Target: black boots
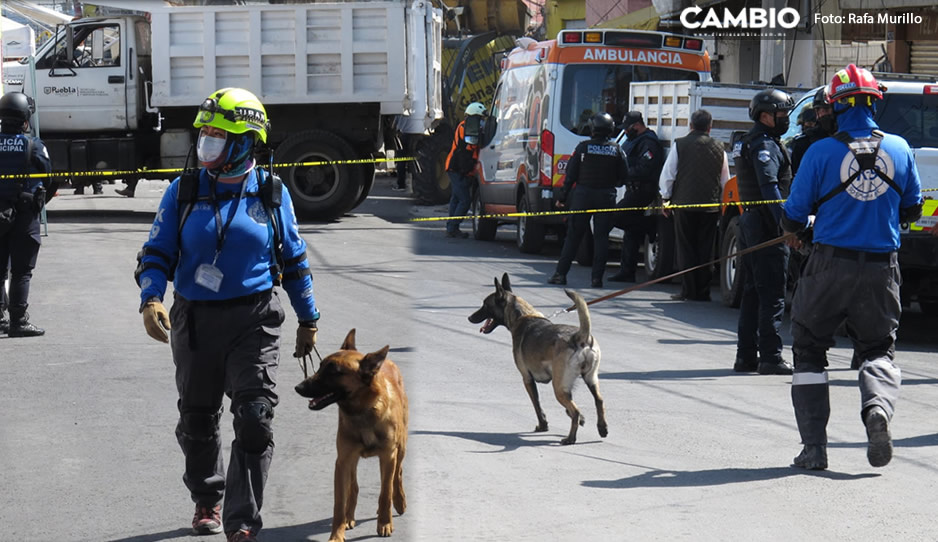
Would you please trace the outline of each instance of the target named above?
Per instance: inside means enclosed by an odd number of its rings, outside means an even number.
[[[805,445],[802,451],[793,461],[793,466],[809,470],[825,470],[828,466],[828,462],[826,450],[826,446],[822,445]]]
[[[0,334],[5,334],[9,332],[9,321],[3,313],[0,313]]]
[[[869,464],[874,467],[882,467],[888,464],[891,460],[893,451],[893,447],[888,425],[889,425],[888,417],[883,409],[878,406],[872,406],[866,413],[864,417],[864,423],[868,437],[868,448],[867,453]]]
[[[32,337],[44,335],[45,331],[38,327],[28,321],[29,317],[28,313],[22,311],[21,315],[14,315],[11,311],[11,317],[7,333],[9,337]],[[2,331],[3,326],[0,320],[0,331]]]

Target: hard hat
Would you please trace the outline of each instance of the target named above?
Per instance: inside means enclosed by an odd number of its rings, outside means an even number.
[[[253,93],[241,88],[225,88],[216,91],[201,104],[193,126],[197,128],[204,126],[212,126],[234,134],[243,134],[250,131],[254,132],[261,142],[266,142],[270,125],[264,106]]]
[[[850,64],[844,69],[839,71],[835,74],[827,88],[829,96],[827,101],[831,104],[838,103],[849,106],[860,105],[872,105],[873,100],[883,99],[883,87],[867,69],[858,67],[854,64]],[[858,101],[857,97],[861,97]]]
[[[481,103],[477,102],[473,102],[468,105],[465,111],[466,116],[475,115],[483,115],[487,112],[485,106]]]

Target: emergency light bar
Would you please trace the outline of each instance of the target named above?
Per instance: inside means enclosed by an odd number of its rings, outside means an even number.
[[[559,46],[595,44],[601,44],[609,46],[630,47],[649,49],[659,49],[663,48],[696,51],[703,51],[703,39],[701,39],[655,32],[642,32],[596,29],[598,30],[563,30],[559,32],[557,40]]]

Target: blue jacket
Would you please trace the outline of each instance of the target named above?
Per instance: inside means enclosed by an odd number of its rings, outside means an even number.
[[[889,252],[897,250],[900,244],[899,210],[917,206],[922,200],[920,180],[912,152],[907,142],[897,135],[886,134],[881,143],[878,165],[903,190],[901,195],[876,175],[868,179],[869,173],[861,174],[848,189],[825,202],[818,209],[814,224],[813,242],[866,252]],[[845,144],[833,138],[825,138],[813,144],[804,155],[783,210],[788,220],[800,224],[806,224],[816,202],[833,190],[857,168],[857,162]],[[871,110],[866,107],[853,107],[837,116],[839,130],[845,131],[853,138],[868,137],[877,126],[873,119]]]
[[[271,289],[274,282],[269,269],[275,261],[272,249],[273,232],[262,200],[258,194],[257,169],[252,169],[244,181],[247,194],[241,202],[227,232],[216,265],[224,275],[219,292],[215,292],[195,283],[195,272],[201,264],[212,264],[218,240],[215,211],[210,201],[195,202],[180,234],[178,224],[182,204],[177,200],[179,178],[173,181],[164,194],[144,249],[156,249],[143,257],[143,264],[155,263],[140,275],[141,302],[155,296],[162,299],[166,289],[167,273],[159,267],[167,265],[155,251],[178,259],[174,281],[174,289],[188,300],[221,300],[239,297]],[[308,270],[309,264],[305,257],[307,243],[300,237],[289,191],[283,189],[281,206],[274,211],[280,214],[283,243],[284,276],[299,270]],[[299,321],[318,319],[313,293],[312,276],[302,273],[299,278],[282,281]],[[237,197],[216,201],[223,226],[237,201]],[[210,194],[210,176],[203,168],[199,177],[199,198]],[[232,192],[240,195],[242,185],[217,182],[217,193]]]
[[[0,175],[47,173],[51,172],[51,161],[47,150],[42,141],[37,138],[23,134],[0,134]],[[25,178],[23,179],[0,179],[0,199],[10,200],[18,198],[22,191],[33,193],[43,184],[43,179],[37,178]],[[27,157],[30,140],[32,144],[32,153]]]

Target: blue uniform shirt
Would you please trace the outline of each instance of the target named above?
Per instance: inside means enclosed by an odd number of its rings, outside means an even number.
[[[900,244],[899,209],[913,207],[922,201],[920,180],[912,152],[907,142],[899,136],[886,134],[881,143],[877,164],[902,190],[902,196],[877,176],[863,172],[847,190],[835,196],[820,206],[815,217],[813,238],[815,242],[854,250],[870,252],[889,252],[897,250]],[[813,144],[804,155],[784,209],[787,219],[805,225],[815,203],[849,177],[857,169],[857,162],[845,144],[833,138],[825,138]],[[853,107],[837,116],[838,127],[854,138],[867,137],[878,127],[872,117],[872,111],[866,107]]]
[[[0,134],[0,174],[7,175],[41,173],[49,173],[51,169],[51,163],[46,146],[37,138],[22,134]],[[26,178],[24,179],[0,179],[0,199],[15,199],[24,191],[34,193],[43,184],[43,180],[39,178]],[[30,140],[32,144],[31,156],[27,156]]]
[[[178,259],[173,287],[185,298],[191,300],[221,300],[235,298],[271,289],[274,283],[269,269],[275,260],[272,251],[273,232],[263,202],[258,195],[246,195],[238,205],[238,197],[217,202],[223,226],[236,204],[237,211],[225,235],[224,243],[215,265],[224,275],[219,292],[215,292],[196,283],[194,274],[201,264],[212,264],[218,240],[214,207],[210,201],[196,201],[180,235],[177,226],[182,205],[176,200],[180,184],[178,178],[170,184],[163,197],[147,241],[143,246]],[[281,206],[274,211],[279,213],[283,242],[283,260],[288,262],[306,253],[306,242],[300,237],[289,191],[283,189]],[[286,280],[282,284],[300,321],[318,318],[313,293],[312,276],[302,275],[300,279]],[[162,269],[150,267],[140,275],[141,301],[154,297],[163,298],[168,277]],[[257,169],[252,169],[244,180],[246,193],[258,192]],[[210,194],[209,176],[203,168],[199,178],[199,199]],[[217,193],[232,192],[239,195],[242,188],[241,184],[217,182]],[[284,274],[309,268],[308,260],[285,266]],[[151,253],[143,257],[143,262],[165,265],[160,257]]]

